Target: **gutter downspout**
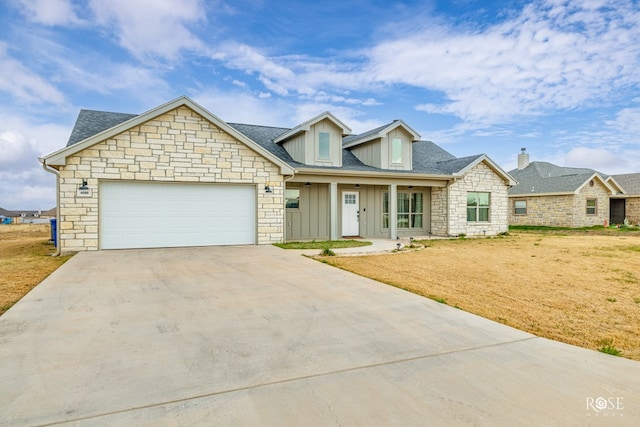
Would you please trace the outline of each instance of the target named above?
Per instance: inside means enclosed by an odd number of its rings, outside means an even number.
[[[60,174],[58,170],[46,164],[46,159],[42,158],[37,159],[41,162],[44,170],[55,175],[56,177],[56,222],[57,222],[56,226],[57,228],[55,236],[55,242],[56,252],[51,256],[61,256],[61,250],[59,242],[60,241],[59,236],[60,224],[58,220],[59,216],[60,204]]]

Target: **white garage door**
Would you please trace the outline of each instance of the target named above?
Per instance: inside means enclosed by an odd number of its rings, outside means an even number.
[[[104,182],[100,186],[100,248],[107,249],[225,245],[254,244],[256,237],[256,207],[255,186],[211,184]]]

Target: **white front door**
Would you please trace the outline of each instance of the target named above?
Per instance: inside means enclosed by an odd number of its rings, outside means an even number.
[[[342,192],[342,236],[357,236],[360,234],[359,227],[359,192]]]

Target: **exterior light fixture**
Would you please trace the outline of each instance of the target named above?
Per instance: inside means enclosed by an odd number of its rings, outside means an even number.
[[[310,182],[306,182],[304,185],[307,187],[310,187],[312,184]]]
[[[356,184],[355,183],[354,188],[359,189],[360,188],[360,184]]]
[[[265,188],[264,186],[265,193],[273,193],[273,191],[270,185],[270,183],[266,183]]]
[[[88,184],[86,180],[84,180],[83,179],[82,184],[79,188],[81,190],[87,190],[88,188]]]
[[[409,185],[408,188],[409,189],[413,189],[414,188],[413,185]]]

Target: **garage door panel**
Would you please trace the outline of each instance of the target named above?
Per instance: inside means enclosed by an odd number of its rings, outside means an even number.
[[[255,244],[256,228],[256,212],[255,187],[251,186],[216,184],[174,184],[103,182],[100,188],[100,208],[101,222],[100,241],[102,249],[196,246],[250,244]]]

